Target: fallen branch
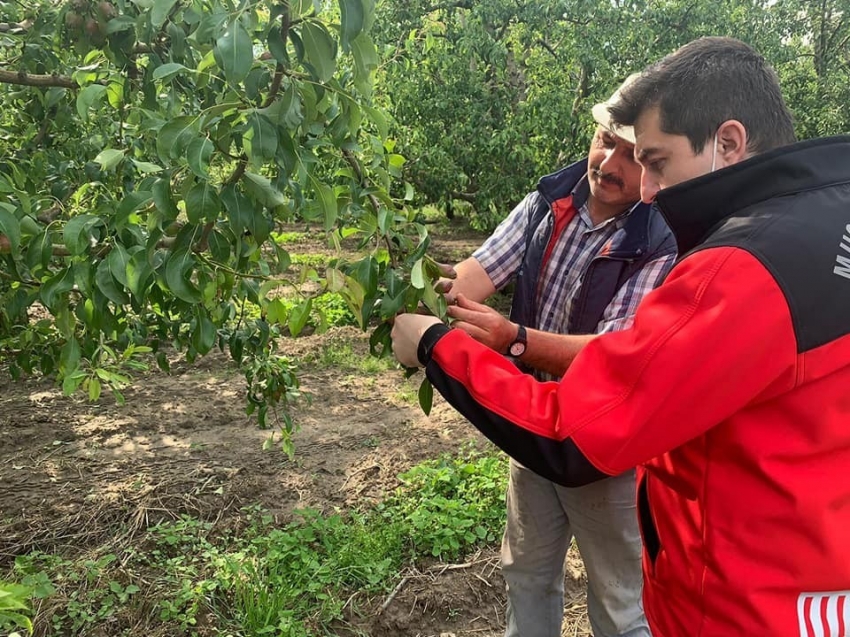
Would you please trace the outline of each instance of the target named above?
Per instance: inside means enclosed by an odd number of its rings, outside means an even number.
[[[405,585],[409,581],[409,576],[404,576],[401,580],[390,593],[381,606],[377,614],[379,615],[385,611]]]

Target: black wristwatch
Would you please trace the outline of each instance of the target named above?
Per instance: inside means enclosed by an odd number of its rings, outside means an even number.
[[[521,356],[525,353],[527,345],[527,336],[526,329],[523,325],[518,325],[517,335],[514,341],[509,344],[508,353],[512,357],[517,358]]]

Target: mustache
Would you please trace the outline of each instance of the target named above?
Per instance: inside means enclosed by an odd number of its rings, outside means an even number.
[[[617,186],[623,189],[624,185],[622,179],[612,174],[604,172],[598,168],[591,168],[590,171],[592,175],[603,181]]]

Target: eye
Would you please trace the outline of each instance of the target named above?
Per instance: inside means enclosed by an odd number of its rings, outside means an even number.
[[[647,166],[649,170],[659,175],[663,170],[666,163],[666,159],[657,159],[650,162]]]

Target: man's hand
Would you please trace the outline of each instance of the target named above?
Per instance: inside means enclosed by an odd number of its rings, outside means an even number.
[[[419,343],[424,333],[432,326],[442,322],[437,317],[426,315],[408,313],[410,314],[401,314],[395,317],[391,335],[393,352],[397,360],[406,367],[420,367],[417,352]]]
[[[470,300],[461,294],[457,294],[457,304],[448,307],[448,314],[455,319],[451,326],[465,332],[479,342],[500,353],[505,353],[508,347],[517,336],[518,326],[488,306]]]
[[[455,269],[452,265],[448,264],[436,263],[435,261],[441,277],[435,285],[435,291],[444,295],[448,304],[454,303],[454,298],[451,292],[453,285],[453,280],[457,278],[457,273]]]

